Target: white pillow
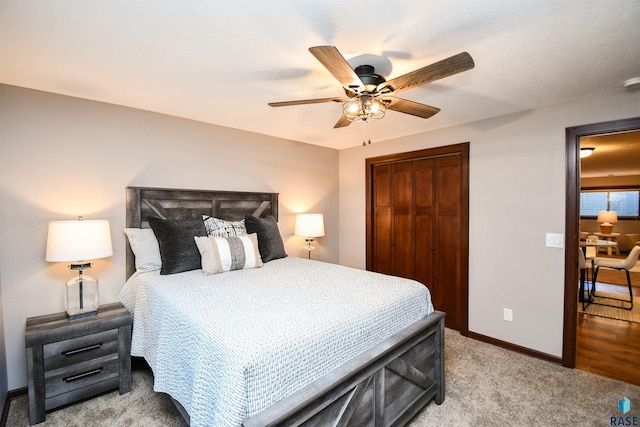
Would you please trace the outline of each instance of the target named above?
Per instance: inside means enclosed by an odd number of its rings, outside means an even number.
[[[262,267],[263,264],[259,252],[257,234],[249,234],[251,235],[224,238],[211,236],[206,237],[198,236],[194,237],[197,246],[201,256],[202,272],[207,275],[219,273],[234,270]]]
[[[125,228],[124,232],[127,236],[133,253],[135,257],[135,266],[137,272],[147,272],[160,270],[162,266],[162,262],[158,242],[152,229],[129,228]]]

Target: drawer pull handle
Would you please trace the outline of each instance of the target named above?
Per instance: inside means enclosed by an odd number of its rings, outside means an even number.
[[[93,350],[100,348],[103,344],[104,343],[99,343],[97,344],[96,344],[81,348],[62,352],[62,356],[63,355],[67,357],[75,355],[81,353]]]
[[[71,382],[87,377],[98,374],[102,371],[103,367],[96,369],[87,372],[72,376],[68,377],[64,377],[63,380],[68,383]]]

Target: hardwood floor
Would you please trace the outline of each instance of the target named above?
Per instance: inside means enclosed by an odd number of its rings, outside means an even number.
[[[636,323],[588,315],[578,312],[576,368],[596,374],[634,384],[640,386],[640,324]],[[628,288],[614,285],[603,285],[599,283],[597,289],[606,292],[622,293],[628,295]]]

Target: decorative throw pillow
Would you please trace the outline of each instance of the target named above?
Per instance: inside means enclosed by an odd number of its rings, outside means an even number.
[[[258,248],[257,234],[251,234],[249,235],[223,238],[210,236],[206,237],[194,237],[198,249],[201,255],[201,259],[202,269],[204,274],[214,274],[228,271],[251,268],[257,268],[263,265]]]
[[[124,232],[127,236],[131,249],[135,257],[135,267],[137,272],[147,272],[160,270],[162,266],[162,262],[158,242],[152,229],[129,228],[125,228]]]
[[[201,268],[200,254],[193,238],[195,236],[205,236],[206,232],[203,221],[199,219],[175,220],[164,220],[156,218],[149,218],[148,221],[158,241],[162,264],[160,274],[163,275],[173,274]]]
[[[221,237],[230,237],[247,235],[247,233],[244,220],[238,221],[229,221],[205,215],[203,215],[203,219],[206,230],[208,236]]]
[[[257,233],[260,254],[263,262],[268,262],[275,259],[287,257],[277,223],[272,215],[265,218],[258,218],[252,215],[245,216],[245,224],[248,234]]]

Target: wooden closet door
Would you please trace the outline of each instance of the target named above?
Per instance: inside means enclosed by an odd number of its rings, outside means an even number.
[[[434,280],[434,268],[436,251],[435,228],[436,207],[434,181],[437,172],[435,168],[436,164],[435,160],[431,159],[424,159],[413,162],[414,170],[415,189],[414,196],[415,222],[414,237],[415,235],[415,265],[416,274],[413,278],[432,289]]]
[[[394,275],[411,279],[415,279],[416,275],[415,255],[414,212],[414,177],[413,162],[400,162],[392,165],[392,234],[391,245],[392,271]]]
[[[373,228],[372,236],[370,244],[371,248],[367,269],[385,274],[393,274],[392,261],[392,200],[393,196],[392,191],[392,164],[381,164],[372,167],[371,176],[373,192],[370,204],[372,208],[372,220],[369,226]]]
[[[468,172],[465,165],[468,160],[468,145],[460,144],[461,151],[436,152],[430,156],[431,150],[367,160],[368,167],[367,268],[373,271],[414,279],[426,285],[430,290],[434,307],[447,313],[445,326],[467,332],[467,316],[468,208]]]
[[[437,309],[447,313],[446,324],[450,328],[459,329],[461,321],[460,317],[461,291],[460,287],[462,271],[461,262],[461,221],[462,163],[461,156],[449,156],[436,159],[436,168],[435,181],[437,188],[434,225],[435,259],[431,289],[434,305]]]
[[[373,172],[374,187],[373,202],[374,210],[373,265],[369,268],[373,271],[412,279],[416,279],[415,248],[415,218],[414,211],[415,199],[413,162],[401,162],[392,164],[387,164],[374,167]]]

